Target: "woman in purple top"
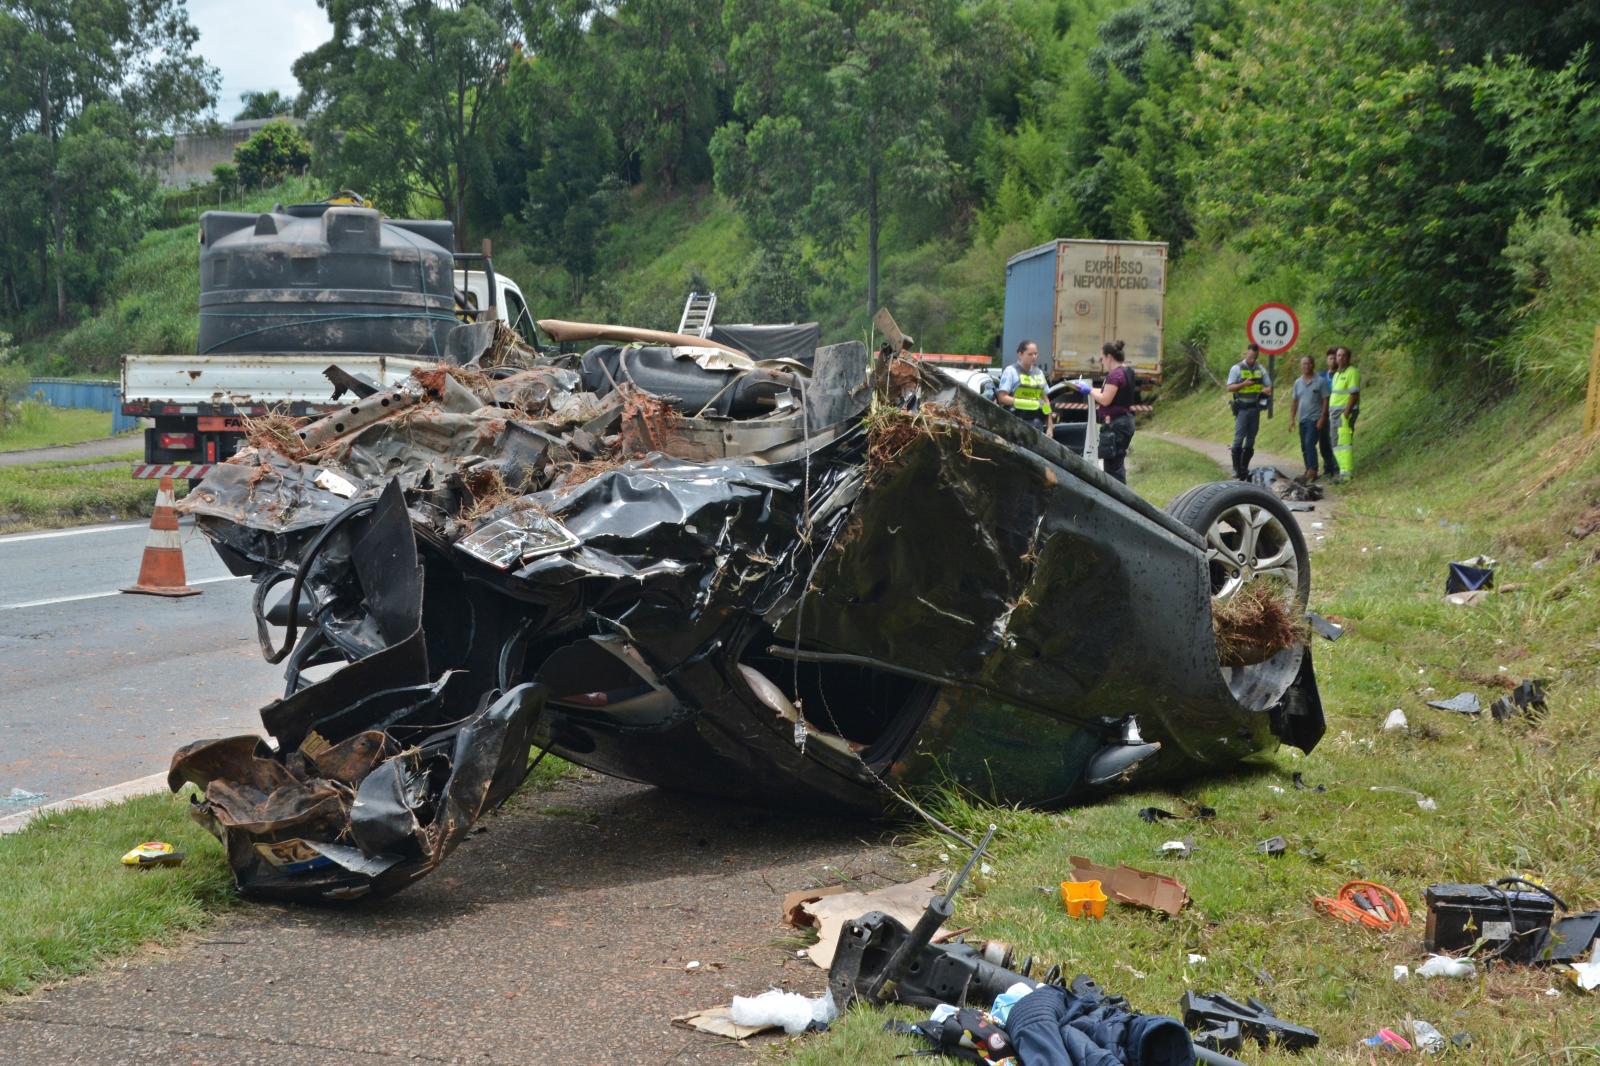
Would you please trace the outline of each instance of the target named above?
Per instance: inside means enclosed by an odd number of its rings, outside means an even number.
[[[1136,382],[1132,371],[1125,366],[1124,341],[1118,340],[1103,344],[1101,359],[1105,377],[1101,388],[1095,389],[1085,383],[1079,383],[1079,391],[1093,400],[1100,425],[1099,452],[1106,474],[1126,484],[1125,460],[1135,431],[1131,406],[1137,402]]]

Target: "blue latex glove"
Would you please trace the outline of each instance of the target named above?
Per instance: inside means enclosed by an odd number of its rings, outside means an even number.
[[[1072,383],[1074,387],[1081,395],[1087,396],[1093,387],[1087,382],[1083,381],[1076,381]]]

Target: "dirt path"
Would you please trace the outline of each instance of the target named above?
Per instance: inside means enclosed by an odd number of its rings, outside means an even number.
[[[137,450],[142,446],[139,434],[130,433],[118,436],[82,442],[70,445],[24,449],[0,453],[0,467],[46,462],[57,462],[65,460],[80,460],[113,456]]]
[[[1313,510],[1295,512],[1294,516],[1301,529],[1310,550],[1317,550],[1331,532],[1333,519],[1338,515],[1337,487],[1322,481],[1323,488],[1329,495],[1311,505]],[[1152,433],[1155,438],[1198,452],[1215,461],[1225,470],[1232,470],[1232,461],[1229,444],[1164,432]],[[1254,454],[1253,466],[1273,466],[1281,472],[1293,476],[1299,469],[1299,460],[1257,450]]]
[[[188,945],[0,1005],[0,1060],[41,1064],[90,1062],[371,1063],[408,1059],[432,1062],[613,1064],[752,1063],[770,1038],[753,1039],[748,1047],[671,1026],[672,1017],[776,986],[816,996],[826,987],[826,973],[777,942],[790,933],[778,915],[783,895],[794,889],[853,877],[870,887],[915,876],[884,844],[862,841],[883,831],[867,823],[800,819],[682,796],[584,773],[542,792],[519,796],[428,879],[388,901],[345,909],[245,905]]]

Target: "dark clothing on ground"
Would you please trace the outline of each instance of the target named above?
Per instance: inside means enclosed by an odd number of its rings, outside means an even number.
[[[1105,474],[1125,484],[1127,480],[1125,465],[1127,455],[1131,449],[1131,441],[1135,432],[1134,419],[1131,413],[1124,413],[1100,426],[1099,437],[1100,456]]]
[[[1325,423],[1323,429],[1319,429],[1315,420],[1299,420],[1298,427],[1305,470],[1313,474],[1318,473],[1318,443],[1324,437]]]
[[[1023,1066],[1192,1066],[1196,1061],[1191,1037],[1180,1021],[1172,1017],[1133,1014],[1121,998],[1082,999],[1059,987],[1045,986],[1019,999],[1010,1009],[1005,1028]]]
[[[1253,403],[1236,403],[1233,408],[1235,415],[1235,432],[1232,448],[1232,456],[1235,476],[1242,480],[1248,476],[1249,466],[1254,453],[1256,440],[1259,430],[1261,407]]]

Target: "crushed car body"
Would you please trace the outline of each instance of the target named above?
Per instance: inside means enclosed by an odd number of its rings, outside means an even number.
[[[237,882],[247,895],[337,900],[398,890],[436,866],[480,817],[519,786],[536,749],[611,775],[673,788],[822,812],[880,815],[903,793],[952,781],[996,802],[1060,806],[1111,788],[1227,766],[1283,741],[1310,750],[1322,733],[1322,714],[1306,639],[1219,661],[1211,603],[1252,580],[1282,579],[1301,610],[1310,584],[1303,542],[1275,497],[1249,485],[1220,486],[1202,499],[1205,522],[1166,513],[951,378],[905,361],[874,364],[860,342],[820,347],[809,360],[761,360],[693,338],[555,323],[570,338],[618,337],[578,355],[540,355],[504,332],[479,337],[477,362],[418,372],[399,388],[379,389],[329,368],[348,405],[307,426],[269,418],[251,427],[251,447],[215,469],[181,502],[234,573],[254,578],[257,628],[268,659],[286,662],[286,695],[261,710],[266,735],[194,743],[175,754],[170,783],[196,785],[195,815],[224,841]]]

